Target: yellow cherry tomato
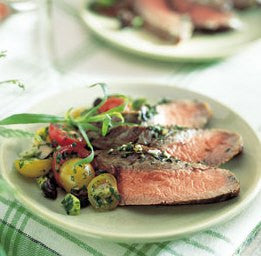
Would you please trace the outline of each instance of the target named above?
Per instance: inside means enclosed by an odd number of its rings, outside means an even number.
[[[60,178],[60,182],[65,190],[70,193],[71,189],[80,189],[85,186],[87,187],[90,182],[95,176],[95,172],[91,164],[88,164],[76,165],[76,163],[83,159],[79,158],[72,158],[63,163],[59,171]]]
[[[43,127],[41,128],[36,131],[33,143],[35,145],[39,145],[45,143],[51,143],[51,142],[48,132],[48,127]]]
[[[88,188],[88,197],[90,202],[94,209],[101,211],[111,210],[115,208],[116,208],[120,201],[120,197],[117,186],[117,182],[114,176],[110,174],[106,173],[100,175],[96,177],[89,183]]]
[[[14,161],[14,163],[16,170],[24,176],[34,178],[42,176],[48,173],[51,168],[52,163],[52,159],[43,159],[43,160],[35,158],[31,158],[29,159],[19,159]]]
[[[72,118],[76,118],[81,116],[81,114],[87,109],[84,107],[77,107],[79,108],[75,108],[71,110],[70,114]]]

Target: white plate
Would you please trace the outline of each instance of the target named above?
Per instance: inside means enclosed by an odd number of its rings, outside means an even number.
[[[261,37],[261,8],[257,8],[239,12],[236,13],[242,23],[242,27],[237,30],[212,34],[199,34],[195,35],[189,40],[176,45],[160,40],[158,38],[143,30],[137,30],[128,28],[120,31],[118,21],[115,19],[96,14],[88,9],[86,2],[81,11],[81,17],[89,29],[100,38],[120,49],[146,57],[149,57],[155,59],[169,61],[186,61],[190,62],[211,61],[226,57],[238,51],[251,42]]]
[[[261,174],[261,164],[258,158],[261,148],[258,138],[253,131],[242,118],[225,106],[209,98],[187,90],[155,84],[131,83],[126,81],[122,83],[113,82],[110,93],[118,93],[140,97],[146,97],[153,100],[163,97],[196,99],[206,101],[210,104],[214,112],[214,117],[208,126],[217,127],[239,132],[244,138],[244,153],[227,163],[224,167],[230,169],[239,178],[241,186],[241,192],[239,197],[222,203],[203,205],[173,206],[152,206],[118,207],[115,211],[97,213],[90,207],[82,210],[80,216],[67,216],[60,203],[64,195],[61,191],[57,200],[53,201],[44,198],[34,181],[24,178],[13,169],[13,161],[18,157],[18,153],[30,146],[30,141],[15,139],[9,140],[1,146],[0,161],[3,178],[17,191],[17,197],[24,207],[55,225],[78,234],[109,240],[131,242],[148,242],[175,239],[202,230],[231,218],[240,212],[254,197],[260,188]],[[65,112],[68,108],[91,104],[96,97],[102,94],[98,88],[74,88],[74,91],[66,91],[46,99],[32,108],[30,112],[56,114]],[[31,129],[37,128],[33,125]]]

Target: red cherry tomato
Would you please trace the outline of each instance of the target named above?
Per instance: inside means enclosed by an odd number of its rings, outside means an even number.
[[[64,126],[56,124],[50,124],[49,129],[49,135],[51,140],[53,144],[57,144],[61,146],[72,145],[70,144],[75,144],[78,146],[84,147],[86,144],[86,143],[82,137],[77,131],[71,130],[66,130]]]
[[[111,109],[123,104],[124,103],[124,99],[123,98],[111,96],[112,97],[109,97],[106,101],[99,109],[99,111],[100,113],[105,112]]]
[[[62,147],[54,153],[53,157],[52,166],[52,170],[54,174],[55,179],[57,183],[60,187],[62,187],[62,183],[60,181],[60,176],[59,172],[60,168],[64,162],[68,160],[69,156],[73,153],[76,153],[78,157],[83,158],[87,157],[89,155],[89,151],[82,147],[75,144],[70,144],[72,145],[69,145]]]

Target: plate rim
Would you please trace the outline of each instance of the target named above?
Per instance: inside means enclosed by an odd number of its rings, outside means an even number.
[[[80,11],[79,15],[81,19],[90,32],[94,34],[97,38],[104,42],[108,42],[110,46],[128,54],[135,54],[136,56],[143,57],[154,60],[170,62],[185,63],[207,63],[219,61],[235,54],[252,43],[260,39],[261,37],[249,40],[249,42],[240,44],[235,47],[234,46],[228,47],[231,49],[227,51],[224,48],[219,55],[215,55],[189,56],[170,56],[172,55],[167,56],[152,52],[145,52],[138,49],[126,46],[122,44],[110,37],[105,36],[96,29],[95,29],[87,22],[86,15],[88,15],[92,12],[86,7],[91,0],[85,0],[82,5]]]
[[[51,213],[46,212],[41,205],[37,206],[30,198],[23,194],[18,192],[15,186],[8,177],[8,167],[4,165],[4,150],[8,145],[12,144],[19,139],[15,139],[5,139],[1,145],[0,152],[0,166],[2,177],[15,192],[14,196],[18,202],[22,202],[22,205],[26,206],[31,213],[44,220],[58,227],[76,234],[83,235],[86,237],[92,237],[98,239],[103,239],[108,241],[125,242],[154,242],[174,240],[202,231],[215,225],[223,223],[229,220],[243,211],[248,204],[256,197],[261,188],[261,177],[257,182],[256,186],[244,200],[228,211],[205,222],[198,224],[193,224],[193,227],[183,228],[182,232],[175,234],[175,230],[171,231],[154,234],[139,235],[117,234],[106,231],[101,232],[93,230],[86,230],[84,227],[75,229],[74,225],[68,222],[60,221],[59,214],[50,212]],[[190,89],[174,86],[173,83],[159,82],[151,82],[139,80],[129,81],[117,80],[108,81],[109,84],[114,84],[113,87],[120,87],[118,86],[127,87],[123,85],[127,83],[127,86],[134,85],[139,83],[148,88],[152,86],[157,87],[165,86],[169,89],[175,90],[175,89],[191,93],[196,96],[204,97],[226,108],[243,121],[244,123],[256,138],[258,143],[258,147],[261,148],[260,138],[253,128],[248,123],[243,117],[225,104],[206,95],[205,94],[196,92]],[[43,103],[49,96],[54,97],[57,95],[67,93],[74,90],[73,88],[69,88],[61,92],[56,92],[47,96],[36,104],[34,104],[28,108],[28,111],[32,111],[33,106]],[[260,164],[260,160],[256,162]],[[81,89],[84,87],[78,87]]]

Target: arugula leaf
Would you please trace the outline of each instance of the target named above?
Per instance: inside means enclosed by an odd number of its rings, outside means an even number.
[[[34,135],[34,133],[30,133],[32,132],[16,129],[9,129],[4,127],[0,127],[0,136],[5,138],[9,138],[18,137],[18,138],[25,137],[33,137]]]
[[[52,115],[42,114],[35,114],[23,113],[21,114],[15,114],[8,117],[4,119],[0,120],[0,125],[5,125],[20,124],[24,124],[43,123],[54,123],[63,122],[66,120],[62,117]]]

